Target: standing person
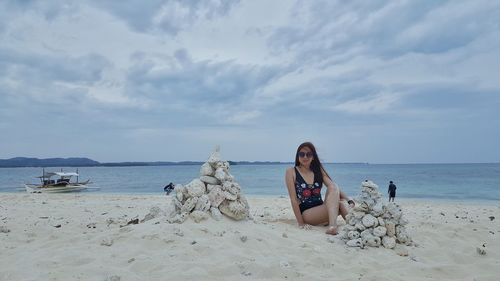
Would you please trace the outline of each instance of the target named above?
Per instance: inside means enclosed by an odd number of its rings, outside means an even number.
[[[391,198],[393,203],[396,195],[396,188],[397,188],[395,184],[394,185],[393,181],[390,181],[388,189],[389,198],[389,202],[391,202]]]
[[[348,211],[346,207],[341,200],[347,200],[350,207],[354,206],[354,201],[349,199],[333,181],[323,167],[320,161],[315,148],[313,144],[309,142],[303,142],[297,149],[294,167],[291,167],[286,170],[285,180],[289,194],[293,211],[299,227],[308,229],[313,225],[322,225],[329,224],[326,234],[337,235],[337,218],[339,214],[345,218]],[[325,185],[327,189],[324,202],[321,196],[321,189]]]

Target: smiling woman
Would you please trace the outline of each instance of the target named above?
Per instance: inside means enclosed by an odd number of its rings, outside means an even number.
[[[347,213],[347,207],[340,201],[348,199],[346,195],[329,176],[320,161],[313,143],[305,142],[298,147],[295,159],[295,166],[287,169],[285,179],[289,194],[293,211],[300,228],[309,228],[309,225],[318,225],[329,224],[326,234],[337,235],[337,218],[340,213],[344,218]],[[327,189],[324,202],[321,196],[321,190],[324,184]],[[351,200],[347,200],[351,206],[355,203]]]

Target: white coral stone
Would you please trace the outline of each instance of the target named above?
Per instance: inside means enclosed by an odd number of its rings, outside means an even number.
[[[237,199],[237,195],[235,195],[231,193],[228,191],[223,191],[224,197],[228,200],[229,200],[233,201]]]
[[[211,203],[207,194],[204,194],[199,197],[195,207],[195,210],[197,210],[205,212],[209,210],[210,209]]]
[[[371,181],[367,180],[369,181],[366,181],[362,182],[362,187],[365,187],[373,189],[378,189],[378,185],[377,185]]]
[[[186,186],[187,191],[190,197],[198,197],[202,195],[206,192],[206,188],[204,183],[200,180],[198,179],[194,179],[187,185]]]
[[[219,207],[220,211],[227,216],[236,220],[240,220],[245,219],[248,215],[248,209],[247,205],[243,202],[239,201],[231,201],[225,200]]]
[[[384,212],[383,204],[381,202],[377,202],[373,207],[371,213],[373,216],[377,217],[383,214]]]
[[[221,161],[220,156],[220,146],[217,145],[215,148],[214,152],[211,154],[207,162],[214,165],[218,162]]]
[[[381,241],[380,237],[376,237],[376,236],[371,235],[369,236],[365,236],[367,237],[363,238],[363,244],[372,247],[379,247],[381,245]]]
[[[363,247],[363,243],[361,239],[359,238],[355,239],[353,239],[346,242],[346,245],[350,247]]]
[[[200,169],[200,176],[213,176],[214,174],[214,170],[211,165],[207,162],[203,164]]]
[[[210,210],[211,214],[214,219],[218,221],[222,219],[222,215],[219,209],[215,207],[211,207]]]
[[[374,236],[383,237],[386,233],[387,231],[386,227],[380,226],[373,228],[373,234]]]
[[[217,185],[221,183],[220,182],[217,178],[210,176],[202,176],[201,175],[200,180],[203,182],[207,184]]]
[[[215,178],[216,178],[222,182],[226,179],[226,172],[221,168],[217,168],[215,172]]]
[[[223,192],[220,187],[221,186],[214,186],[210,192],[208,194],[209,200],[211,204],[212,207],[219,207],[219,206],[225,199],[224,193]]]
[[[387,236],[392,237],[394,237],[396,233],[395,224],[393,222],[389,221],[390,222],[386,222],[385,226],[387,230]]]
[[[396,241],[394,237],[384,236],[382,239],[382,245],[386,248],[391,249],[395,247],[396,243]]]
[[[366,228],[363,224],[362,222],[358,222],[354,225],[356,226],[354,227],[360,231],[364,231]]]
[[[196,203],[198,199],[197,197],[193,197],[189,198],[185,201],[183,206],[181,208],[181,212],[185,212],[189,213],[192,209],[193,210],[196,205]]]
[[[360,233],[357,231],[349,231],[347,234],[347,238],[348,236],[349,240],[356,239],[360,237]]]
[[[377,223],[378,225],[378,220],[373,216],[371,214],[367,214],[362,218],[362,222],[365,227],[371,227],[376,226]]]
[[[190,215],[193,220],[197,223],[208,218],[208,214],[206,212],[200,211],[193,211]]]

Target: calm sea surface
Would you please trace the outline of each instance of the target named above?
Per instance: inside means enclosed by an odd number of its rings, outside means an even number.
[[[397,196],[407,198],[420,198],[474,200],[500,200],[500,164],[399,164],[395,165],[375,164],[326,164],[325,168],[339,186],[351,196],[356,196],[359,192],[360,183],[367,178],[379,185],[382,193],[386,193],[388,182],[392,179],[397,186]],[[99,190],[86,192],[101,193],[119,193],[162,194],[164,186],[170,182],[186,184],[192,179],[198,177],[199,166],[152,166],[147,167],[84,167],[78,168],[82,180],[90,179]],[[284,182],[285,169],[291,165],[231,165],[231,172],[242,187],[245,194],[254,195],[288,195]],[[0,192],[24,192],[23,183],[38,183],[36,176],[41,175],[42,168],[0,168]],[[61,168],[46,168],[45,171],[60,171]],[[63,168],[67,172],[76,170],[76,168]]]

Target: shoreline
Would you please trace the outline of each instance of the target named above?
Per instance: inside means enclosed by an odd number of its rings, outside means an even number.
[[[485,206],[500,206],[500,200],[490,199],[462,199],[448,198],[404,197],[396,197],[395,203],[406,203],[410,202],[429,203],[437,202],[438,203],[461,204],[471,205],[478,204],[485,204]],[[73,195],[96,196],[158,196],[164,198],[168,198],[172,195],[166,195],[162,192],[156,192],[146,193],[144,192],[138,193],[108,192],[92,191],[82,191],[84,192],[64,193],[58,193],[58,195]],[[284,198],[288,199],[289,198],[288,194],[284,195],[246,194],[245,196],[248,198],[261,199]],[[18,195],[29,194],[24,189],[16,192],[10,191],[0,191],[0,197],[3,195]],[[354,199],[356,196],[352,196]]]

